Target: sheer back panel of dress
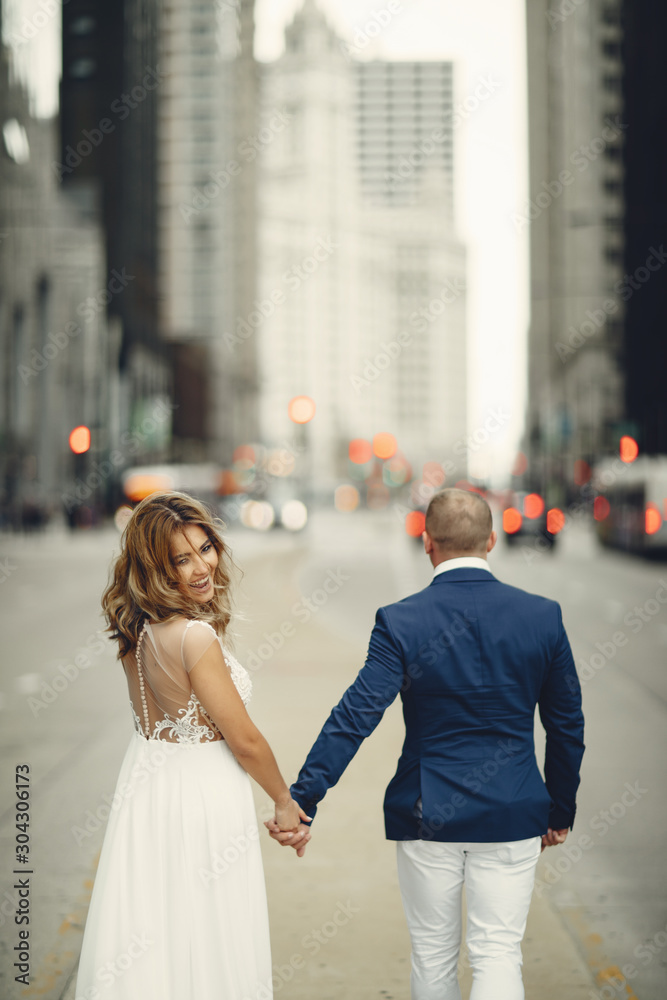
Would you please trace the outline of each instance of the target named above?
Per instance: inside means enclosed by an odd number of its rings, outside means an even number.
[[[196,743],[223,739],[222,735],[202,707],[191,688],[189,673],[214,642],[218,642],[226,659],[229,655],[223,648],[215,629],[207,622],[180,618],[169,622],[145,624],[137,649],[130,652],[122,660],[128,684],[129,694],[137,731],[147,738],[183,743]]]

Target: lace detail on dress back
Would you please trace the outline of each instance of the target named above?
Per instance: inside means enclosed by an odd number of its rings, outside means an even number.
[[[192,744],[223,739],[222,735],[192,690],[186,706],[178,709],[177,717],[167,715],[155,723],[151,732],[145,688],[145,682],[141,660],[141,644],[149,623],[145,622],[139,637],[136,649],[136,661],[139,686],[144,718],[143,726],[130,699],[130,704],[136,732],[148,739],[165,739],[160,734],[169,735],[169,742]],[[224,647],[214,628],[207,622],[193,620],[186,622],[185,631],[196,624],[203,625],[210,629],[219,643],[235,686],[245,705],[249,702],[252,692],[252,682],[249,674],[229,650]],[[200,717],[204,719],[203,723],[199,722]]]

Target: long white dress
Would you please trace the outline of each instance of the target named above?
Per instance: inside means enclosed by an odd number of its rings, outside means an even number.
[[[209,623],[181,618],[173,622],[146,624],[139,648],[139,668],[134,651],[123,658],[135,726],[119,775],[98,866],[85,929],[76,986],[76,1000],[268,1000],[272,995],[268,914],[258,826],[249,778],[192,691],[188,674],[213,641],[219,642],[236,688],[246,704],[252,691],[249,675],[223,644]]]

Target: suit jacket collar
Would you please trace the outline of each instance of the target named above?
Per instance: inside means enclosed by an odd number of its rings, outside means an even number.
[[[429,586],[435,586],[447,583],[456,583],[464,581],[489,581],[498,582],[496,577],[488,570],[470,567],[447,570],[434,576]]]

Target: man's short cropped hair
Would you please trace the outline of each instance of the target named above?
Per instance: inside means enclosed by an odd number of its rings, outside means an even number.
[[[485,499],[478,493],[457,488],[447,488],[434,495],[428,505],[425,521],[425,528],[439,550],[443,551],[467,553],[486,552],[486,544],[493,529],[491,509]]]

